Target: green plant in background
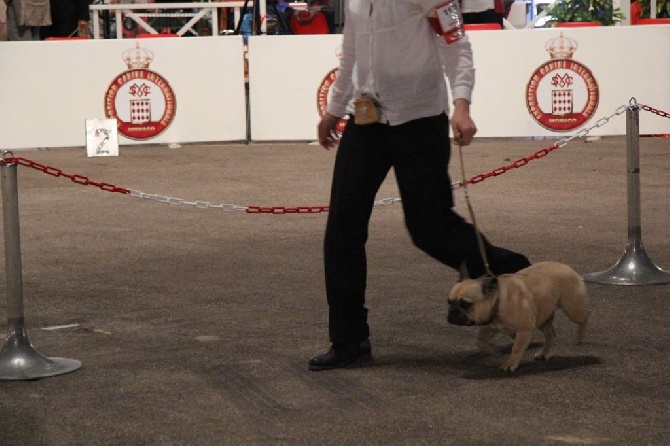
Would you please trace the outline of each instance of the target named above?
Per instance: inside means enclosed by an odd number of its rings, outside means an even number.
[[[550,25],[556,22],[599,22],[605,26],[610,26],[621,20],[624,16],[620,8],[614,8],[612,0],[558,0],[545,9],[548,15],[553,18],[548,24]],[[667,2],[668,0],[662,0]]]
[[[656,0],[656,18],[670,18],[670,0]],[[638,0],[642,9],[642,13],[641,17],[646,18],[650,18],[650,12],[651,0]]]

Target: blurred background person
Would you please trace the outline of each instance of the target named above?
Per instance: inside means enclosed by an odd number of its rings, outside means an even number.
[[[89,24],[90,24],[90,15],[89,6],[93,0],[50,0],[50,4],[52,24],[40,29],[40,35],[43,40],[49,37],[60,37],[81,36],[90,37],[91,35]]]
[[[16,41],[39,40],[40,36],[39,31],[40,27],[51,25],[50,5],[49,0],[3,0],[7,5],[7,36],[9,41]]]
[[[503,28],[503,17],[504,5],[503,0],[461,0],[461,10],[464,24],[489,23],[497,23]]]
[[[7,5],[4,0],[0,0],[0,41],[7,41]]]

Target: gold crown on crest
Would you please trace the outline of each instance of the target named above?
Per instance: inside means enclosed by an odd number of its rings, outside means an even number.
[[[123,52],[122,58],[126,64],[129,69],[135,69],[148,68],[154,57],[154,53],[149,50],[140,47],[137,41],[135,48],[127,50]]]
[[[551,59],[563,59],[572,58],[572,57],[578,46],[577,42],[572,38],[564,36],[563,32],[561,32],[558,38],[555,38],[548,41],[545,46],[546,51],[550,54]]]

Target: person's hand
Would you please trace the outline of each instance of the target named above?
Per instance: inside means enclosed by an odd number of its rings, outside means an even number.
[[[462,145],[469,145],[477,131],[476,126],[470,115],[470,103],[464,99],[457,99],[454,103],[454,111],[451,120],[451,124],[454,137]]]
[[[79,36],[90,37],[91,33],[89,26],[89,22],[85,20],[79,20],[78,22],[77,35]]]
[[[328,150],[331,149],[337,145],[339,138],[338,132],[336,131],[336,127],[340,119],[341,118],[325,113],[322,117],[317,127],[318,139],[321,146]]]

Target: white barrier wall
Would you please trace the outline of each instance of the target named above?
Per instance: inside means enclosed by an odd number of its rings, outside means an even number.
[[[670,25],[649,26],[511,30],[501,31],[474,31],[468,33],[472,42],[477,76],[471,111],[479,130],[478,137],[503,137],[568,136],[610,115],[633,96],[641,103],[670,113]],[[342,36],[252,36],[250,42],[250,92],[251,136],[253,140],[293,139],[297,140],[314,139],[318,120],[316,101],[317,90],[327,73],[339,64],[336,55]],[[588,120],[574,130],[560,131],[544,128],[529,112],[527,87],[536,70],[551,59],[545,47],[550,40],[558,38],[561,33],[578,43],[572,59],[588,69],[597,83],[596,107]],[[640,128],[642,134],[670,134],[670,119],[643,112]],[[625,121],[622,117],[591,131],[592,135],[625,135]],[[579,83],[587,85],[578,72],[571,71],[575,89],[575,106],[579,105]],[[540,91],[538,95],[551,95],[552,91]]]
[[[280,140],[312,140],[316,138],[316,127],[320,117],[317,106],[317,95],[322,82],[329,72],[339,65],[337,53],[342,41],[342,35],[319,35],[309,36],[289,35],[287,36],[251,36],[249,43],[249,96],[251,139],[257,141]]]
[[[161,116],[166,115],[165,129],[157,136],[141,139],[128,139],[120,134],[119,144],[174,143],[194,141],[238,141],[246,139],[246,106],[243,61],[243,44],[241,36],[216,37],[30,42],[0,42],[0,149],[85,146],[85,119],[105,118],[106,102],[116,95],[121,117],[128,120],[122,95],[123,91],[135,87],[137,100],[152,102],[153,115],[148,124],[139,119],[140,127],[161,127]],[[131,58],[136,56],[136,44],[154,54],[147,71],[135,79],[118,79],[116,92],[109,89],[114,80],[130,69],[123,60],[124,52],[131,50]],[[163,78],[173,92],[173,102],[162,93]],[[146,94],[140,90],[150,86]]]
[[[144,129],[155,136],[130,139],[120,134],[120,144],[238,141],[247,139],[247,114],[243,68],[243,46],[241,36],[74,41],[60,42],[0,42],[0,149],[85,146],[85,119],[104,118],[110,103],[120,109],[121,126],[141,134]],[[473,46],[477,76],[472,111],[481,137],[569,136],[611,114],[634,95],[638,102],[669,113],[670,109],[670,25],[491,31],[469,32]],[[313,35],[309,36],[251,36],[249,44],[249,126],[252,141],[314,140],[318,121],[317,94],[328,86],[322,81],[339,65],[337,55],[342,35]],[[553,77],[564,83],[569,76],[569,89],[576,113],[584,111],[581,126],[560,132],[540,124],[538,118],[553,120],[547,109],[551,107]],[[545,46],[562,33],[578,45],[572,57],[577,71],[555,70]],[[126,50],[133,54],[136,43],[153,54],[153,59],[142,75],[124,76],[131,71],[122,58]],[[670,120],[644,111],[640,123],[641,134],[670,134]],[[594,135],[625,135],[625,119],[620,116],[590,134]],[[143,116],[142,105],[150,108],[151,117]],[[536,88],[529,94],[532,77]]]
[[[595,113],[583,127],[595,124],[597,120],[608,116],[620,106],[628,103],[632,95],[637,101],[666,111],[670,110],[670,83],[667,78],[670,71],[670,26],[657,27],[649,26],[623,27],[612,27],[545,29],[512,31],[502,40],[490,31],[485,34],[470,33],[475,51],[478,80],[473,101],[475,105],[473,111],[481,128],[481,136],[560,136],[564,134],[544,129],[533,119],[528,111],[526,97],[526,87],[535,69],[551,59],[544,47],[548,40],[556,38],[561,32],[577,41],[578,47],[572,58],[590,70],[598,85],[599,99]],[[648,113],[642,113],[640,130],[642,134],[667,134],[670,130],[670,120]],[[592,132],[593,135],[622,135],[626,133],[625,119],[619,118]],[[579,128],[567,133],[575,133]]]

